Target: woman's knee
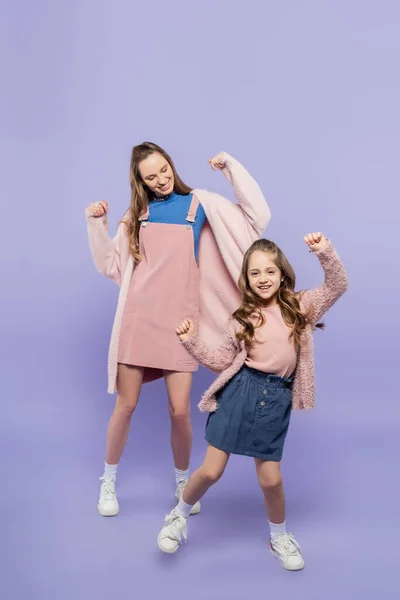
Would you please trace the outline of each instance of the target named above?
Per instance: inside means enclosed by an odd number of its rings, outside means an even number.
[[[123,395],[119,394],[117,400],[115,408],[115,412],[122,416],[126,418],[131,418],[132,415],[136,407],[137,403],[137,398],[126,394]]]
[[[169,406],[169,411],[171,419],[175,424],[181,424],[179,423],[185,424],[190,422],[190,406],[174,407],[171,403]]]

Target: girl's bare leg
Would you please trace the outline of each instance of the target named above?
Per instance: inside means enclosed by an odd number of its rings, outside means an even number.
[[[259,483],[264,495],[264,499],[269,521],[276,524],[284,523],[285,519],[285,500],[283,484],[279,462],[265,461],[259,459],[255,459],[256,470]]]
[[[229,459],[229,454],[214,447],[209,445],[207,449],[205,458],[202,465],[191,475],[183,493],[182,498],[185,503],[189,505],[193,505],[202,498],[209,488],[217,482],[221,478]]]

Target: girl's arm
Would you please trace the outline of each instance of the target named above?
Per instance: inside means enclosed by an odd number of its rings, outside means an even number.
[[[308,316],[314,326],[329,309],[344,293],[348,287],[348,281],[344,267],[338,255],[330,242],[321,233],[316,234],[310,234],[304,238],[311,250],[318,258],[325,274],[325,279],[322,285],[312,290],[307,290],[300,293],[300,301],[302,308]]]
[[[241,210],[249,223],[259,235],[265,230],[271,218],[271,212],[264,196],[258,184],[245,168],[235,159],[225,152],[222,152],[209,161],[213,169],[219,168],[232,185]]]
[[[192,321],[186,319],[176,331],[189,354],[203,366],[217,373],[220,373],[230,366],[240,350],[233,325],[230,319],[222,337],[221,343],[216,347],[210,347],[200,340],[198,334],[194,332],[194,326]],[[185,333],[179,333],[180,331]]]
[[[116,235],[113,239],[109,236],[108,229],[108,220],[107,216],[108,206],[104,203],[99,203],[100,208],[96,211],[92,204],[85,212],[86,216],[90,250],[97,270],[102,274],[116,282],[119,285],[121,285],[121,246],[127,239],[125,224],[121,222],[118,227]]]

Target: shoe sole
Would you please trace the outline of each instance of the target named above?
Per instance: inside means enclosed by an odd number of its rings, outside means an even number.
[[[302,566],[294,567],[285,566],[283,562],[281,560],[278,554],[276,553],[270,548],[270,551],[273,556],[278,560],[284,569],[291,571],[296,571],[304,569],[305,563],[304,565],[304,560]]]
[[[100,507],[98,506],[97,505],[98,512],[101,516],[106,517],[110,517],[117,516],[119,512],[119,507],[118,509],[115,513],[115,511],[112,512],[108,511],[101,511]]]
[[[190,513],[190,515],[195,515],[200,513],[201,509],[200,505],[198,508],[193,507]]]

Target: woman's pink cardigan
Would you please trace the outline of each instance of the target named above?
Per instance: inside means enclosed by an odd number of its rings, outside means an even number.
[[[193,191],[204,208],[207,220],[201,234],[199,247],[200,299],[199,338],[207,344],[215,343],[223,331],[224,324],[240,302],[237,284],[244,253],[253,242],[260,237],[267,226],[271,217],[269,208],[259,186],[242,165],[232,157],[224,153],[225,167],[222,171],[232,185],[238,204],[232,202],[218,194],[204,190],[197,189]],[[108,365],[108,393],[116,392],[117,360],[120,329],[129,286],[135,264],[129,248],[129,240],[124,222],[119,224],[114,240],[109,236],[107,215],[99,218],[91,216],[86,210],[90,250],[96,267],[99,272],[115,281],[121,287],[110,341]]]

